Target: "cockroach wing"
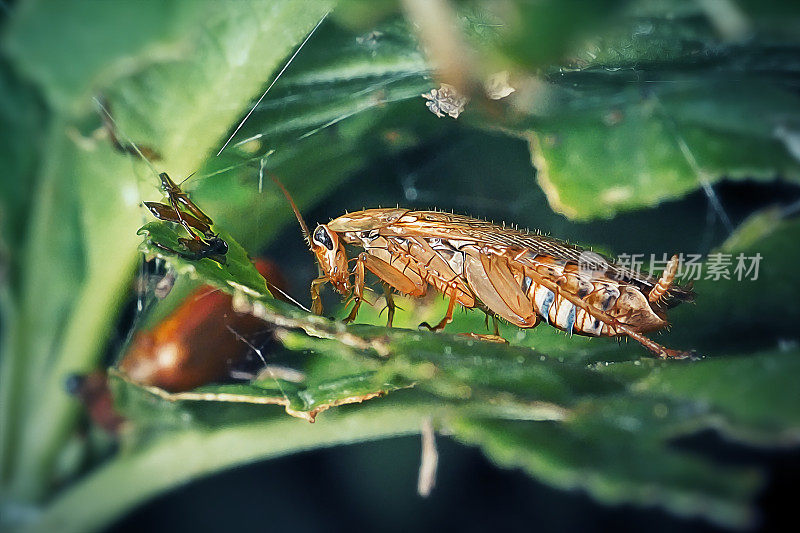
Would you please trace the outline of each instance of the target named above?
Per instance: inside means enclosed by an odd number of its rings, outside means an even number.
[[[382,228],[396,221],[409,211],[408,209],[398,208],[377,208],[348,213],[336,218],[326,225],[331,230],[339,233],[343,233],[361,231],[366,231]]]
[[[425,295],[425,285],[415,273],[409,273],[415,278],[413,279],[406,273],[402,272],[385,261],[368,252],[364,263],[367,269],[401,293],[417,297]]]
[[[522,317],[529,326],[535,314],[532,302],[522,289],[522,278],[517,279],[511,269],[507,257],[490,253],[484,251],[480,255],[481,263],[488,276],[489,280],[503,300],[513,312]]]
[[[385,238],[379,237],[372,241],[374,246],[364,247],[367,255],[365,266],[372,272],[400,292],[414,296],[421,296],[425,294],[427,285],[416,270],[408,267],[408,260],[395,257],[388,250],[388,244]]]
[[[489,260],[490,273],[486,269],[482,260],[482,255],[477,248],[466,249],[464,268],[466,277],[470,287],[474,293],[490,310],[511,323],[520,327],[530,327],[536,323],[533,307],[528,299],[528,306],[521,303],[518,292],[525,299],[520,286],[516,282],[507,267],[499,263],[494,264]]]
[[[644,293],[649,293],[659,280],[647,273],[635,271],[615,263],[612,259],[575,245],[570,244],[555,238],[495,224],[482,220],[460,215],[435,211],[404,211],[401,216],[396,210],[379,210],[392,211],[392,215],[382,214],[385,224],[379,229],[383,235],[416,236],[428,239],[441,239],[457,244],[459,248],[464,245],[487,246],[502,248],[533,265],[543,262],[571,263],[582,267],[581,274],[588,280],[610,280],[623,284],[633,285]],[[686,287],[673,286],[668,293],[664,303],[668,307],[682,301],[692,300],[695,294]]]
[[[441,250],[434,250],[426,240],[421,238],[402,239],[405,243],[404,251],[414,257],[417,262],[425,267],[431,275],[429,281],[434,284],[439,291],[448,293],[455,290],[458,302],[468,308],[474,307],[475,299],[463,276],[463,264],[457,273],[448,260],[440,254]]]

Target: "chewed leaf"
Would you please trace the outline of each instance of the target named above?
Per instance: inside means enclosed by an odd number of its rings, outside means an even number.
[[[631,2],[605,28],[579,44],[558,64],[550,64],[520,111],[526,118],[515,117],[516,129],[527,136],[539,183],[554,210],[574,219],[609,218],[620,212],[657,205],[723,179],[789,180],[800,183],[800,166],[794,146],[800,115],[800,101],[791,83],[797,69],[798,43],[796,37],[776,44],[772,21],[756,8],[737,35],[722,36],[715,17],[699,2]],[[540,34],[529,33],[531,40]]]
[[[170,402],[180,402],[186,412],[202,410],[200,406],[190,407],[190,403],[207,402],[259,405],[278,405],[283,406],[287,414],[313,423],[319,413],[336,406],[358,403],[382,396],[391,391],[410,386],[405,383],[388,383],[377,380],[375,372],[367,372],[335,378],[315,376],[305,376],[301,382],[291,382],[277,378],[266,378],[254,381],[250,384],[224,384],[203,386],[187,392],[172,393],[154,386],[143,386],[129,381],[124,374],[117,372],[114,374],[121,380],[161,399]],[[135,417],[139,414],[128,405],[122,404],[121,410]]]
[[[800,117],[795,112],[799,102],[792,96],[767,86],[738,84],[731,91],[707,82],[703,88],[687,80],[687,88],[681,91],[664,89],[643,96],[639,90],[630,89],[608,94],[593,106],[543,119],[530,135],[533,161],[538,171],[537,178],[551,205],[556,210],[574,219],[609,218],[619,212],[654,205],[680,196],[723,178],[773,180],[780,177],[800,182],[800,164],[779,138],[754,126],[762,123],[761,117]],[[738,127],[744,124],[754,124],[752,129]]]

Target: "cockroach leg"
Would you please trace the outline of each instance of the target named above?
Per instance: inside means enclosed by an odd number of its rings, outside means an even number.
[[[349,316],[345,320],[346,323],[351,322],[355,319],[361,304],[364,300],[365,280],[365,265],[367,254],[363,252],[359,255],[353,270],[354,275],[353,290],[353,297],[355,304]]]
[[[397,307],[394,301],[392,287],[387,283],[383,282],[382,284],[386,301],[387,313],[387,327],[391,329],[396,308]]]
[[[457,299],[457,291],[455,287],[452,287],[450,297],[448,308],[445,317],[435,326],[431,326],[426,322],[421,323],[419,327],[424,327],[432,331],[439,331],[443,330],[445,326],[451,322],[453,318],[454,307]]]
[[[480,340],[485,342],[489,342],[509,344],[509,341],[500,335],[499,328],[499,320],[497,316],[493,314],[487,309],[481,309],[486,315],[486,326],[488,330],[488,321],[490,316],[491,316],[493,323],[494,334],[465,333],[460,334],[460,335]],[[533,327],[538,324],[538,320],[537,322]]]
[[[327,277],[323,276],[315,279],[311,282],[310,291],[312,302],[311,310],[314,315],[321,315],[323,311],[323,307],[320,292],[320,287],[329,281]]]
[[[669,291],[678,269],[679,263],[679,256],[674,254],[667,264],[663,272],[656,285],[649,291],[648,300],[651,302],[656,302]]]
[[[633,330],[624,324],[616,323],[614,327],[619,331],[623,333],[628,337],[632,338],[637,341],[654,354],[663,359],[687,359],[696,360],[701,358],[693,351],[689,352],[669,349],[659,344],[645,336]]]
[[[542,285],[555,293],[559,293],[565,299],[603,322],[628,337],[632,338],[659,357],[673,359],[696,358],[696,354],[689,352],[680,351],[668,349],[651,340],[642,334],[616,320],[603,311],[592,307],[584,301],[576,296],[565,291],[560,291],[557,284],[535,272],[531,272],[535,282]]]
[[[354,275],[353,294],[354,306],[350,313],[343,321],[345,323],[350,323],[354,321],[356,317],[361,304],[364,298],[365,272],[364,264],[365,264],[366,253],[361,253],[354,268]]]

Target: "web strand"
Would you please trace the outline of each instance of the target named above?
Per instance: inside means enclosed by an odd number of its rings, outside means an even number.
[[[286,70],[322,23],[327,17],[330,11],[327,11],[320,19],[311,31],[279,72],[275,78],[252,107],[247,114],[237,126],[231,135],[226,141],[216,155],[216,157],[220,155],[249,118],[267,94]]]

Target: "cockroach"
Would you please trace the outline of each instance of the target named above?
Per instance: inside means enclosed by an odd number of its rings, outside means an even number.
[[[171,392],[187,391],[208,383],[226,379],[237,364],[242,364],[250,351],[250,347],[238,339],[265,332],[265,322],[248,314],[235,313],[232,308],[232,297],[210,286],[202,286],[189,295],[180,306],[154,328],[137,332],[119,365],[124,374],[139,384],[155,386]],[[282,275],[273,262],[259,259],[255,263],[256,268],[280,294],[286,286]]]
[[[465,216],[436,211],[422,211],[400,208],[369,209],[346,214],[316,228],[310,232],[286,189],[273,177],[288,199],[320,268],[320,276],[311,283],[312,311],[321,312],[320,286],[328,282],[343,296],[350,296],[355,305],[344,321],[353,321],[364,298],[365,271],[369,270],[381,280],[387,293],[388,320],[386,325],[391,326],[395,306],[391,297],[393,291],[415,297],[424,296],[429,286],[444,294],[450,301],[445,315],[437,325],[420,324],[431,330],[441,330],[451,321],[456,302],[466,308],[478,308],[521,328],[534,328],[543,321],[570,334],[600,337],[631,337],[660,358],[685,358],[693,354],[663,347],[643,334],[668,327],[666,310],[683,301],[692,301],[695,295],[690,289],[673,283],[679,256],[673,256],[660,278],[632,270],[590,251],[554,238]],[[345,244],[362,248],[351,270]],[[591,268],[586,268],[587,258],[599,258]]]

